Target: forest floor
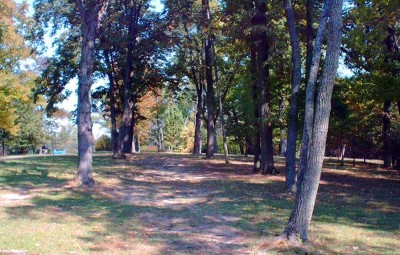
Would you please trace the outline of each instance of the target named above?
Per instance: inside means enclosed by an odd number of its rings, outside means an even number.
[[[274,238],[282,233],[294,203],[294,198],[284,193],[284,175],[266,176],[252,173],[251,158],[234,157],[230,165],[224,165],[222,158],[207,160],[203,157],[178,154],[144,154],[130,155],[127,160],[112,160],[109,154],[99,154],[94,157],[94,176],[97,182],[95,188],[85,189],[78,187],[71,181],[75,172],[77,156],[48,156],[6,157],[0,158],[0,254],[210,254],[400,254],[400,172],[382,169],[376,165],[359,163],[355,167],[348,162],[343,166],[333,160],[325,163],[319,192],[310,233],[310,243],[300,247],[286,247],[284,243],[276,243]],[[285,164],[282,158],[276,158],[277,166],[283,173]]]

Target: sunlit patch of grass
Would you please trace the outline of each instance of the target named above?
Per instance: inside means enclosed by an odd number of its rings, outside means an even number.
[[[336,162],[328,162],[329,170],[324,170],[310,234],[311,243],[300,247],[292,247],[282,244],[269,245],[270,240],[281,234],[289,216],[294,202],[292,197],[285,194],[283,176],[264,176],[251,174],[251,159],[235,158],[231,165],[225,166],[222,158],[207,160],[199,156],[168,154],[153,154],[135,155],[126,160],[111,160],[110,154],[101,154],[94,157],[94,176],[98,184],[94,189],[84,189],[69,184],[75,174],[77,156],[9,158],[0,162],[0,250],[24,250],[34,254],[172,254],[215,253],[216,248],[206,241],[190,241],[187,237],[200,236],[221,226],[237,230],[244,239],[243,247],[256,254],[400,254],[399,216],[400,210],[398,183],[400,179],[395,173],[372,166],[367,169],[350,166],[340,167]],[[282,168],[285,160],[278,158],[277,166]]]

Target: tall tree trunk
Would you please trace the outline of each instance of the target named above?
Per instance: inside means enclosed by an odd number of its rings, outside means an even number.
[[[216,58],[215,47],[213,43],[212,48],[214,57],[213,60],[214,67],[215,73],[215,81],[216,85],[217,93],[219,108],[219,113],[220,117],[221,127],[223,138],[224,157],[226,165],[227,164],[229,164],[229,155],[227,143],[227,138],[225,126],[225,123],[223,115],[223,107],[220,89],[219,84],[218,71]]]
[[[309,134],[310,142],[307,153],[303,153],[302,157],[307,157],[305,161],[307,167],[299,172],[298,189],[296,194],[295,207],[291,215],[287,226],[285,230],[285,234],[289,240],[297,240],[298,234],[304,242],[308,239],[307,233],[311,220],[316,198],[322,167],[328,129],[331,106],[331,100],[334,81],[338,66],[340,51],[341,37],[342,15],[343,0],[333,0],[332,4],[327,0],[324,9],[328,8],[329,20],[326,56],[320,85],[316,99],[315,114],[311,127],[311,131]],[[314,47],[314,54],[317,52]]]
[[[204,80],[204,76],[202,68],[197,69],[195,62],[193,48],[189,46],[189,51],[191,63],[190,62],[191,77],[196,89],[197,103],[195,119],[195,126],[194,143],[193,154],[197,155],[201,153],[201,127],[203,116],[203,98]],[[192,44],[192,40],[190,37],[186,22],[184,22],[184,28],[186,35],[187,40]],[[202,54],[201,49],[198,55],[198,66],[202,66],[203,63],[202,58]]]
[[[200,154],[201,152],[202,142],[201,129],[202,121],[204,117],[204,104],[203,93],[205,85],[204,70],[203,64],[202,51],[198,54],[198,58],[199,66],[202,67],[198,69],[199,76],[198,83],[198,87],[196,87],[197,97],[197,105],[195,133],[194,154]],[[196,72],[194,72],[195,78],[196,76]]]
[[[206,90],[207,106],[207,148],[206,155],[208,159],[214,157],[215,147],[214,134],[215,130],[214,121],[215,117],[214,108],[214,90],[213,85],[212,62],[212,36],[209,30],[211,20],[211,16],[209,4],[209,0],[202,0],[203,15],[204,29],[206,33],[206,37],[204,41],[204,47],[206,75],[207,91]]]
[[[108,2],[107,0],[90,2],[88,4],[84,4],[81,0],[76,0],[76,4],[78,8],[82,22],[81,30],[82,38],[82,47],[79,71],[78,98],[77,120],[78,128],[78,168],[75,180],[84,186],[93,186],[95,181],[92,175],[92,152],[94,141],[92,131],[91,108],[91,92],[90,90],[93,83],[94,51],[95,40],[99,24],[105,12]]]
[[[391,121],[390,114],[391,106],[391,102],[390,100],[386,100],[384,104],[383,115],[382,119],[383,125],[382,130],[383,146],[382,151],[383,155],[384,167],[390,167],[391,165],[391,154],[390,133],[390,127]]]
[[[259,110],[260,106],[259,99],[259,92],[257,80],[257,58],[255,46],[252,42],[251,53],[251,58],[250,69],[252,80],[252,89],[253,111],[253,123],[254,141],[253,152],[254,156],[253,171],[254,173],[259,172],[260,156],[260,150],[261,152],[260,143],[260,117]]]
[[[284,0],[286,14],[287,24],[290,36],[291,45],[292,51],[292,88],[291,92],[289,112],[288,129],[287,143],[286,160],[286,190],[291,192],[295,192],[296,188],[296,148],[298,128],[298,103],[299,93],[301,82],[301,59],[300,42],[296,27],[295,17],[294,12],[292,5],[291,0]],[[308,48],[308,41],[307,43],[307,50]]]
[[[127,15],[127,19],[132,21],[128,23],[127,46],[127,54],[123,86],[123,112],[118,137],[118,144],[117,153],[113,154],[113,158],[125,158],[125,153],[129,153],[131,150],[132,138],[132,134],[133,130],[132,123],[133,114],[132,110],[134,106],[132,99],[132,87],[133,65],[133,51],[135,47],[136,37],[136,29],[140,12],[141,6],[138,6],[134,3],[126,3]]]
[[[262,173],[274,173],[275,171],[273,157],[273,144],[272,137],[273,133],[272,118],[272,114],[270,100],[270,84],[268,79],[269,73],[269,66],[267,62],[269,58],[269,47],[268,36],[266,32],[267,20],[266,11],[267,13],[266,2],[262,1],[255,1],[255,13],[253,17],[252,24],[257,29],[255,37],[256,41],[257,67],[257,75],[258,85],[261,89],[261,106],[260,123],[261,151],[261,160],[260,169]]]
[[[109,79],[110,87],[109,91],[110,105],[110,111],[111,127],[111,131],[112,147],[113,155],[117,152],[118,140],[117,142],[118,137],[117,122],[117,112],[116,114],[117,109],[115,97],[116,91],[116,81],[115,77],[113,64],[108,50],[106,48],[104,51],[104,56],[106,64],[108,69],[107,74]]]

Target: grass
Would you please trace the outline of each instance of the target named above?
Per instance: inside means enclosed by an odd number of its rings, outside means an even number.
[[[147,154],[130,156],[127,161],[122,160],[112,161],[109,154],[99,154],[94,157],[95,178],[98,183],[94,189],[83,189],[75,186],[70,182],[75,173],[77,156],[3,158],[0,162],[0,251],[22,250],[29,254],[400,254],[400,177],[398,172],[381,169],[375,165],[341,166],[334,161],[326,161],[310,233],[311,244],[300,247],[288,247],[270,244],[274,237],[281,234],[293,205],[293,198],[284,195],[284,176],[264,176],[251,174],[251,164],[246,158],[235,158],[231,165],[225,166],[222,159],[209,160],[188,155],[164,154]],[[283,160],[278,158],[277,165],[283,170]]]

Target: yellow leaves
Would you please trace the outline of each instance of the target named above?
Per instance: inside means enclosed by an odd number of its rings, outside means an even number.
[[[183,144],[181,145],[180,152],[189,153],[193,152],[194,144],[194,138],[195,130],[195,126],[193,121],[189,121],[185,127],[183,129],[181,133],[181,137],[185,139],[183,139]]]
[[[24,59],[28,57],[30,53],[29,47],[25,44],[23,36],[19,32],[19,30],[22,26],[25,21],[24,10],[24,6],[18,6],[14,1],[6,0],[1,0],[0,5],[0,70],[4,70],[6,69],[10,70],[14,69],[16,64],[19,60]]]
[[[12,135],[17,134],[19,129],[17,125],[15,125],[16,115],[16,109],[19,104],[23,103],[27,103],[31,101],[31,94],[32,82],[34,78],[33,74],[27,73],[18,74],[18,75],[11,72],[0,71],[0,129],[4,130]]]

